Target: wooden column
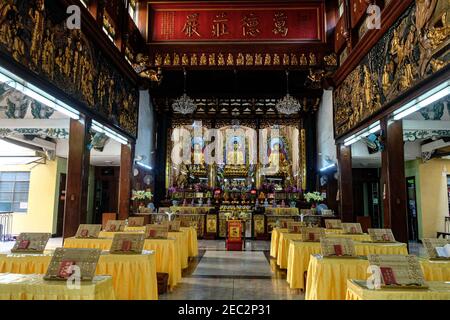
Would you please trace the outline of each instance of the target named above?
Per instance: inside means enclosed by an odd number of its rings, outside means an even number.
[[[342,143],[337,146],[337,155],[339,171],[339,179],[338,183],[339,189],[339,210],[342,221],[347,222],[355,222],[355,214],[353,208],[353,198],[352,175],[352,163],[351,146],[344,146]]]
[[[63,227],[63,238],[71,237],[75,235],[79,225],[86,222],[89,168],[90,152],[87,147],[88,141],[88,129],[90,125],[90,120],[88,119],[78,121],[71,119],[70,122],[69,145],[69,150],[67,168],[66,197]]]
[[[383,198],[384,218],[384,227],[392,229],[395,237],[399,241],[408,243],[407,200],[404,159],[404,147],[402,121],[394,121],[389,124],[386,118],[381,121],[382,132],[384,133],[385,145],[382,155],[382,185],[381,189]]]
[[[118,219],[122,220],[127,219],[130,213],[130,205],[131,189],[132,177],[133,163],[134,157],[132,147],[122,144],[121,147],[121,158],[119,180],[118,205]]]

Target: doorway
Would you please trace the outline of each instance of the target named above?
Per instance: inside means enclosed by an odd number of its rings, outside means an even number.
[[[64,217],[65,208],[66,190],[66,176],[65,172],[60,174],[60,179],[58,197],[58,209],[57,220],[56,237],[62,237],[63,233]]]
[[[407,194],[407,198],[408,218],[408,239],[411,241],[418,241],[418,222],[417,211],[416,188],[416,181],[415,177],[406,177]]]

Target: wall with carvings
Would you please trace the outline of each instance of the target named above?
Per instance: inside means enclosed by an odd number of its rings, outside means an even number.
[[[58,1],[51,1],[37,0],[33,1],[17,0],[5,0],[0,3],[0,51],[10,57],[12,61],[25,67],[40,77],[45,79],[60,89],[66,94],[79,101],[81,106],[93,113],[101,116],[131,135],[135,136],[137,132],[137,114],[138,92],[132,83],[115,69],[112,63],[98,47],[90,40],[88,35],[79,30],[70,30],[65,27],[65,8],[57,5]],[[50,2],[52,7],[46,7]]]
[[[416,3],[411,6],[386,33],[370,51],[361,62],[347,77],[335,91],[334,118],[336,136],[340,136],[348,132],[373,115],[384,108],[403,93],[419,84],[440,70],[448,67],[450,55],[448,48],[450,41],[450,29],[447,0],[434,0],[428,1],[416,0]]]

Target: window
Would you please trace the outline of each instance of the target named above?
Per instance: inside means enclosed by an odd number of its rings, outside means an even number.
[[[30,176],[30,172],[0,172],[0,211],[25,212],[27,211],[28,203],[28,199]]]

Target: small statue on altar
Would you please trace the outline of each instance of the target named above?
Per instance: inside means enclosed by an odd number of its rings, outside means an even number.
[[[240,144],[236,139],[233,143],[233,150],[232,150],[227,153],[226,162],[227,164],[236,165],[241,165],[245,164],[244,159],[244,155],[242,151],[240,149]]]

